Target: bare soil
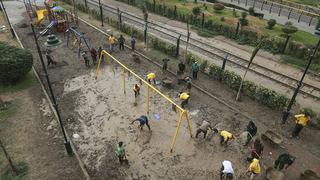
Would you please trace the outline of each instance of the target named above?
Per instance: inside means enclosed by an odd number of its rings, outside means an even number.
[[[34,83],[31,87],[17,92],[1,94],[1,98],[5,101],[11,101],[14,105],[14,114],[7,117],[0,118],[0,136],[6,147],[8,152],[12,159],[14,164],[25,162],[30,169],[24,179],[37,180],[50,180],[54,179],[69,180],[84,180],[82,172],[75,157],[67,155],[64,147],[62,133],[61,135],[60,127],[54,117],[47,101],[41,90],[40,84]],[[0,178],[7,168],[7,162],[4,158],[3,152],[1,150],[0,157]]]
[[[244,173],[248,165],[245,160],[249,152],[250,147],[243,147],[240,143],[240,138],[234,139],[228,147],[219,146],[219,136],[211,135],[206,139],[200,139],[190,138],[185,120],[182,124],[174,152],[170,153],[169,148],[177,122],[178,115],[171,110],[171,105],[158,95],[152,92],[151,111],[149,117],[152,130],[150,133],[146,128],[142,131],[138,129],[137,124],[131,125],[130,122],[141,115],[146,113],[145,95],[146,90],[143,86],[138,101],[138,106],[134,106],[134,98],[131,86],[138,81],[131,76],[125,74],[126,86],[124,92],[120,67],[116,66],[115,73],[106,62],[103,63],[99,77],[95,79],[95,68],[85,68],[83,60],[77,56],[76,50],[66,46],[66,38],[64,43],[55,49],[53,53],[60,66],[53,68],[49,68],[54,90],[57,94],[65,123],[70,134],[76,133],[80,135],[80,138],[73,139],[80,155],[93,179],[217,179],[221,163],[225,159],[232,160],[236,176],[240,179],[246,179]],[[288,139],[289,132],[293,126],[293,122],[281,127],[278,122],[280,113],[261,106],[249,99],[244,97],[242,102],[238,103],[233,102],[234,92],[204,75],[200,73],[199,80],[194,82],[239,109],[243,113],[238,113],[207,96],[194,88],[192,89],[190,103],[187,107],[191,117],[192,134],[203,120],[207,120],[223,129],[230,131],[238,137],[243,131],[249,120],[248,115],[258,124],[259,134],[271,129],[283,136],[284,142],[280,147],[274,147],[265,141],[265,151],[262,161],[263,169],[272,165],[273,161],[281,152],[288,151],[297,156],[297,160],[286,172],[286,179],[298,179],[300,173],[307,169],[319,172],[320,156],[320,143],[314,140],[320,133],[316,130],[304,128],[299,139]],[[149,72],[156,72],[158,81],[165,77],[175,78],[167,72],[162,72],[159,67],[142,59],[142,64],[137,64],[132,61],[130,49],[112,54],[118,59],[143,77]],[[79,31],[84,33],[90,44],[95,47],[102,45],[106,48],[106,37],[92,28],[80,23]],[[117,141],[124,141],[129,161],[129,166],[120,166],[114,153]],[[30,43],[32,39],[29,28],[21,28],[15,27],[25,46],[31,49],[35,54],[35,46]],[[176,102],[180,103],[177,94],[185,85],[174,85],[174,89],[167,89],[157,85],[159,89],[170,97]],[[164,55],[148,50],[144,50],[140,43],[138,49],[160,62]],[[170,69],[175,69],[176,61],[173,60]],[[155,114],[160,114],[160,120],[156,120]],[[113,29],[105,25],[104,29]],[[36,62],[36,67],[40,66]]]

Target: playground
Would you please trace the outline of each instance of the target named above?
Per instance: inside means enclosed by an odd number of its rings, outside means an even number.
[[[59,66],[48,68],[53,87],[57,97],[62,116],[68,133],[73,136],[72,140],[92,179],[218,179],[221,162],[226,159],[232,161],[237,179],[247,179],[245,174],[248,164],[246,160],[251,148],[240,144],[240,135],[244,130],[250,119],[243,114],[235,111],[204,94],[195,88],[191,89],[191,97],[186,109],[190,120],[192,138],[190,135],[186,117],[179,118],[181,112],[178,107],[182,101],[176,95],[186,87],[174,83],[172,88],[163,87],[160,82],[164,78],[175,79],[172,75],[151,63],[141,58],[141,63],[137,63],[132,60],[132,52],[128,48],[121,52],[116,47],[116,52],[112,53],[113,59],[107,53],[101,63],[98,74],[95,65],[88,68],[84,65],[83,58],[78,56],[81,47],[81,43],[71,43],[67,46],[68,37],[61,33],[56,35],[64,42],[54,49],[52,53]],[[302,139],[292,140],[287,137],[293,125],[282,127],[277,123],[278,113],[256,104],[246,98],[246,102],[237,106],[244,112],[247,108],[258,127],[258,136],[270,128],[278,132],[283,136],[284,140],[280,147],[274,147],[265,141],[265,151],[261,165],[263,171],[272,165],[276,157],[286,150],[298,157],[296,161],[286,172],[286,179],[297,179],[300,173],[307,169],[319,171],[320,144],[312,139],[319,135],[319,131],[307,128],[302,133]],[[203,120],[210,122],[212,126],[232,132],[237,137],[226,147],[219,145],[219,136],[210,132],[206,139],[194,137],[197,129]],[[84,35],[89,47],[102,47],[107,50],[107,36],[80,21],[76,32]],[[15,28],[23,44],[35,54],[35,67],[40,71],[40,65],[33,41],[29,27],[22,26],[27,20],[27,15],[25,20],[19,24]],[[201,74],[197,83],[206,85],[207,89],[215,89],[220,97],[232,97],[226,88],[218,84],[207,83],[208,78]],[[115,154],[115,149],[118,141],[123,141],[130,165],[120,165]],[[155,87],[161,94],[147,85],[134,75],[129,70],[137,74],[140,78],[144,79],[149,72],[155,72],[157,82]],[[146,128],[140,130],[137,123],[131,125],[131,121],[143,115],[148,115],[151,131]],[[140,95],[136,100],[132,89],[134,84],[141,85]],[[142,44],[138,43],[137,48],[152,57],[153,52],[144,50]],[[174,112],[172,107],[173,101],[178,106]],[[39,38],[40,43],[44,43],[47,38]],[[159,62],[163,58],[159,56],[153,58]],[[117,61],[122,63],[129,69],[124,69]],[[172,140],[177,133],[176,143]],[[112,29],[105,25],[104,30]],[[70,41],[75,42],[74,36]],[[180,127],[178,133],[176,127]]]

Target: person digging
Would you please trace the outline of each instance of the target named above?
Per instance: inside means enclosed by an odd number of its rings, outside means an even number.
[[[196,136],[194,137],[198,138],[198,136],[201,132],[202,133],[204,134],[203,138],[205,139],[207,134],[207,132],[209,129],[212,130],[212,128],[209,122],[208,122],[204,120],[201,125],[197,130],[196,132]]]
[[[280,155],[279,156],[277,159],[274,164],[274,168],[280,170],[280,171],[284,168],[286,169],[293,164],[296,158],[296,157],[293,156],[287,153],[284,153]]]
[[[57,62],[54,61],[52,56],[51,55],[51,50],[47,49],[46,52],[45,57],[46,55],[47,62],[47,66],[48,68],[50,64],[55,65],[56,67],[57,63]]]
[[[229,140],[234,139],[234,138],[233,134],[227,131],[223,130],[219,132],[218,129],[214,128],[216,129],[212,130],[216,133],[219,133],[220,137],[220,144],[223,145],[227,145],[229,141]]]
[[[250,173],[250,180],[256,179],[260,174],[261,172],[260,163],[258,159],[254,158],[253,158],[251,159],[250,160],[250,164],[247,170],[247,173]]]
[[[248,132],[247,139],[245,145],[245,146],[249,144],[253,137],[256,135],[257,131],[257,127],[253,121],[249,121],[248,125],[247,126],[246,131]]]
[[[290,136],[294,137],[297,137],[301,131],[309,122],[311,118],[309,113],[308,112],[304,112],[306,113],[296,115],[294,116],[296,120],[296,124],[293,131],[292,130],[292,135]]]
[[[179,98],[182,100],[181,105],[181,106],[184,110],[185,107],[188,103],[188,101],[190,97],[190,93],[186,92],[180,92],[179,94]]]
[[[150,85],[152,81],[153,82],[155,86],[156,84],[156,79],[155,81],[156,75],[155,73],[149,73],[147,76],[147,80]]]
[[[127,161],[125,150],[123,146],[123,142],[121,141],[120,141],[117,146],[116,150],[116,154],[119,160],[120,164],[124,164],[122,163],[128,164],[128,159]]]
[[[131,124],[132,124],[137,121],[139,121],[140,125],[139,126],[142,131],[145,124],[148,128],[150,132],[151,130],[147,116],[141,115],[140,117],[131,122]]]
[[[137,106],[136,98],[137,100],[137,98],[140,94],[140,86],[137,84],[135,84],[133,88],[135,99],[134,106]]]
[[[222,166],[220,170],[220,179],[232,180],[234,175],[234,171],[232,167],[232,163],[229,161],[228,160],[224,160],[222,163]]]

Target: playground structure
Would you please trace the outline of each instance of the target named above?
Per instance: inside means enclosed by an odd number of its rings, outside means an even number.
[[[176,139],[180,129],[183,118],[184,117],[186,119],[190,136],[191,137],[192,137],[192,133],[188,111],[182,108],[178,105],[172,100],[161,92],[138,75],[119,61],[110,54],[107,51],[103,50],[100,55],[96,71],[96,79],[98,76],[100,71],[100,67],[102,60],[106,59],[107,63],[111,65],[113,73],[115,73],[116,66],[120,66],[121,68],[122,81],[123,91],[125,95],[126,93],[126,71],[128,74],[128,76],[132,75],[137,79],[147,88],[146,103],[146,113],[149,114],[150,112],[150,98],[152,91],[152,90],[166,100],[171,104],[174,110],[179,110],[179,112],[178,123],[174,134],[173,137],[170,148],[170,152],[173,152],[174,147],[176,143]]]
[[[86,40],[86,39],[83,34],[78,32],[79,31],[76,31],[74,27],[70,27],[66,32],[67,32],[67,47],[69,47],[71,37],[72,39],[72,44],[74,47],[77,43],[78,45],[78,59],[80,56],[80,54],[82,50],[83,45],[83,41],[85,45],[86,46],[88,51],[90,51],[90,48]]]

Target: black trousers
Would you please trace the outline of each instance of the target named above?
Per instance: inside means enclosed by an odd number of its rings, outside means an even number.
[[[301,131],[303,128],[304,127],[300,124],[296,124],[292,133],[293,138],[294,137],[298,136]]]
[[[193,71],[193,79],[197,79],[197,75],[198,71]]]
[[[181,107],[184,108],[186,104],[187,106],[188,102],[188,99],[184,100],[181,102]]]
[[[203,133],[204,134],[204,138],[206,138],[207,131],[203,130],[199,128],[200,129],[197,129],[196,135],[196,139],[200,133]]]
[[[275,162],[274,168],[280,170],[282,170],[284,167],[285,163],[281,162],[278,158]]]
[[[135,44],[133,42],[131,45],[132,50],[135,50]]]
[[[151,129],[150,126],[148,122],[148,120],[146,120],[145,124],[148,128],[150,132]],[[144,124],[140,124],[141,130],[143,128]]]
[[[124,50],[124,43],[119,43],[119,48],[120,50]]]

